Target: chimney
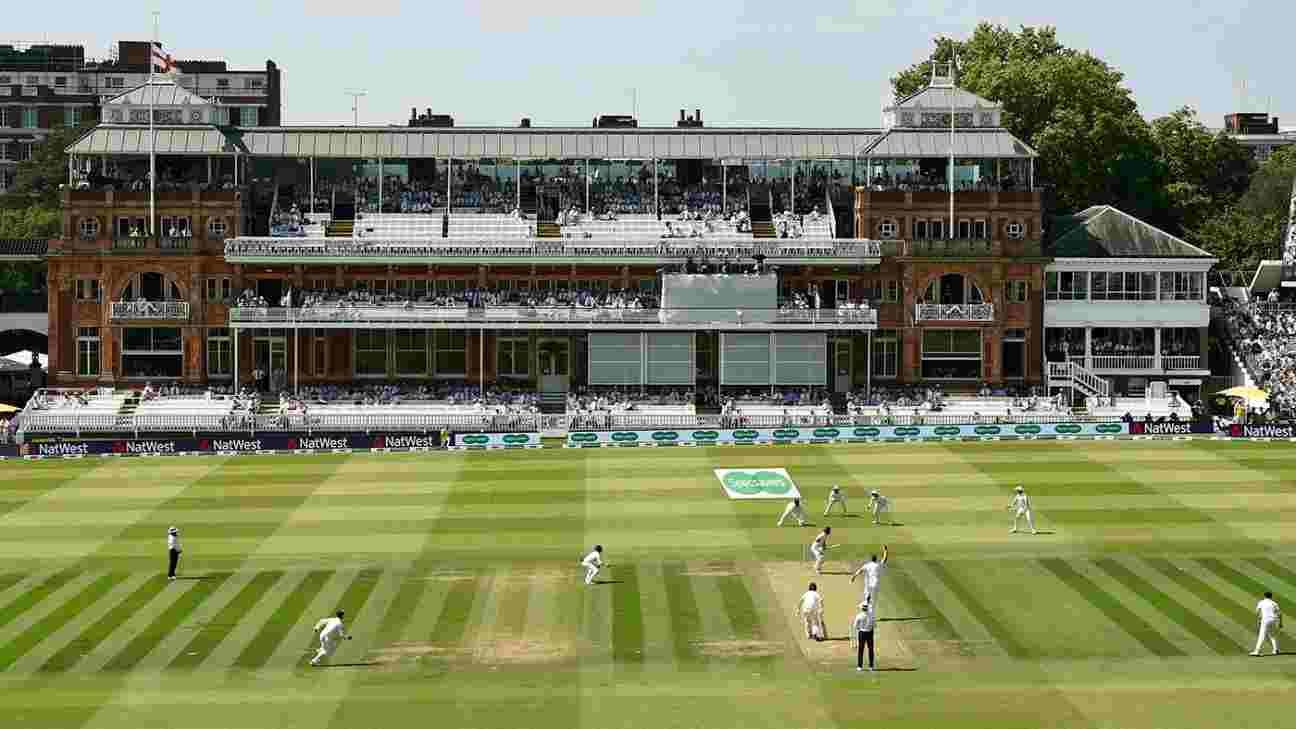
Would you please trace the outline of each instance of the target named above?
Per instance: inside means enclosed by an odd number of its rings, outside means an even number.
[[[682,122],[686,121],[685,113],[685,109],[680,109],[679,112],[679,121]]]
[[[427,107],[425,110],[426,117],[430,119],[432,115],[431,107]]]
[[[519,123],[520,128],[531,128],[531,118],[523,117]]]
[[[702,120],[702,114],[700,109],[695,109],[695,121],[701,124]]]
[[[411,110],[411,118],[410,116],[411,121],[415,121],[417,118],[417,111],[416,107],[412,107]]]

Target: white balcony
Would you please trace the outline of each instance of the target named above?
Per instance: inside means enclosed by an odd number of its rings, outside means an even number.
[[[1193,371],[1203,369],[1202,357],[1197,355],[1167,355],[1157,356],[1149,354],[1145,355],[1091,355],[1087,360],[1082,357],[1076,357],[1071,360],[1091,371],[1103,373]]]
[[[916,305],[915,321],[948,321],[971,322],[994,322],[994,304],[928,304],[920,303]]]
[[[155,302],[147,301],[113,301],[111,305],[111,319],[116,320],[156,320],[179,321],[188,320],[190,315],[189,303],[182,301]]]

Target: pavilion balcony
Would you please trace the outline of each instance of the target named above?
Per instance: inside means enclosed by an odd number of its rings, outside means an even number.
[[[111,320],[150,320],[185,321],[189,319],[190,313],[189,302],[181,301],[153,302],[149,301],[113,301],[111,305]]]
[[[1072,358],[1073,361],[1092,371],[1103,373],[1137,371],[1171,372],[1176,371],[1196,371],[1204,368],[1202,357],[1198,355],[1168,355],[1141,354],[1137,355],[1091,355],[1087,359],[1082,356]]]
[[[915,320],[921,322],[991,322],[995,320],[994,304],[928,304],[920,303],[915,305]]]

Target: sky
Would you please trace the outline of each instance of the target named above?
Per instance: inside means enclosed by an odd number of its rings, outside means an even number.
[[[1296,55],[1290,30],[1296,27],[1296,3],[1289,0],[1085,0],[812,0],[808,2],[708,0],[481,0],[459,4],[449,0],[232,0],[173,3],[77,0],[51,5],[32,4],[6,16],[0,42],[55,42],[84,44],[88,56],[105,57],[114,41],[148,39],[154,10],[160,11],[161,39],[176,58],[224,59],[237,69],[261,68],[271,58],[284,72],[285,124],[343,124],[352,122],[352,91],[365,91],[359,110],[361,124],[406,124],[412,107],[452,114],[458,126],[515,125],[526,116],[537,126],[588,125],[595,115],[637,113],[642,126],[673,125],[681,108],[702,110],[707,127],[754,125],[828,127],[877,127],[893,73],[930,55],[936,36],[968,37],[980,20],[1011,27],[1054,25],[1063,44],[1093,53],[1122,71],[1145,117],[1154,118],[1189,104],[1208,126],[1219,127],[1230,111],[1267,111],[1281,117],[1283,127],[1296,127]]]

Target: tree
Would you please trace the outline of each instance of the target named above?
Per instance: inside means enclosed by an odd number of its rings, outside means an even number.
[[[1167,224],[1166,171],[1149,126],[1142,118],[1120,72],[1089,53],[1067,48],[1057,40],[1055,28],[1022,27],[1019,32],[982,22],[967,41],[937,38],[933,61],[945,64],[957,55],[959,86],[1003,105],[1003,126],[1038,151],[1037,178],[1055,187],[1058,206],[1064,210],[1077,210],[1095,204],[1111,204],[1156,224]],[[916,92],[929,82],[932,60],[907,67],[891,80],[897,98]]]
[[[1255,165],[1251,152],[1223,132],[1213,133],[1198,121],[1195,111],[1187,106],[1152,122],[1151,130],[1169,179],[1165,189],[1166,196],[1171,203],[1174,216],[1173,229],[1188,230],[1201,226],[1207,219],[1234,204],[1247,191]]]
[[[89,125],[75,128],[66,127],[53,130],[40,144],[35,145],[29,158],[19,164],[16,171],[14,190],[10,193],[28,202],[55,208],[59,206],[59,189],[68,182],[68,157],[65,150],[86,132]]]
[[[1275,153],[1255,171],[1246,190],[1235,203],[1226,207],[1187,232],[1188,239],[1221,259],[1219,267],[1232,270],[1252,270],[1261,259],[1278,259],[1288,224],[1290,201],[1296,176],[1296,147],[1288,146]]]

